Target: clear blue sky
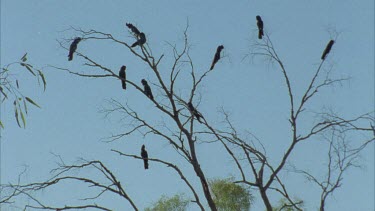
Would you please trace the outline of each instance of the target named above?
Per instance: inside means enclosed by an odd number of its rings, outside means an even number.
[[[224,44],[226,57],[220,62],[199,91],[203,96],[199,109],[210,122],[218,122],[222,119],[216,111],[222,106],[231,113],[232,119],[241,132],[248,129],[258,136],[267,148],[270,157],[277,161],[284,152],[279,150],[289,145],[288,100],[279,69],[260,60],[242,60],[256,34],[255,15],[261,15],[266,28],[291,75],[292,85],[299,95],[319,63],[322,51],[331,38],[330,31],[334,30],[340,33],[327,62],[333,64],[334,76],[352,78],[349,83],[329,88],[317,96],[308,111],[320,111],[324,108],[332,108],[340,114],[349,118],[374,110],[374,1],[325,0],[257,1],[252,0],[228,1],[166,1],[77,0],[53,1],[1,0],[1,67],[18,59],[27,51],[29,55],[29,62],[39,67],[49,64],[79,70],[84,70],[79,59],[67,62],[67,52],[59,47],[56,39],[71,38],[77,35],[65,30],[71,26],[108,32],[130,43],[134,41],[128,36],[125,21],[133,23],[146,33],[149,44],[157,55],[170,52],[165,41],[181,44],[183,31],[188,20],[190,25],[189,35],[192,46],[191,52],[197,71],[206,71],[218,44]],[[127,124],[113,117],[108,119],[98,112],[109,98],[114,98],[135,108],[145,111],[144,116],[152,116],[155,110],[152,104],[130,89],[125,94],[120,88],[120,81],[112,79],[93,79],[79,78],[60,71],[44,68],[48,88],[44,94],[30,78],[19,74],[26,94],[32,96],[43,108],[30,110],[26,129],[19,129],[14,120],[12,104],[1,104],[1,117],[6,126],[1,139],[1,183],[14,182],[24,165],[30,166],[22,181],[27,182],[48,178],[50,169],[56,167],[56,158],[51,153],[62,155],[66,163],[74,162],[79,158],[103,160],[119,177],[129,193],[141,209],[148,206],[163,194],[170,195],[188,190],[174,172],[160,165],[151,163],[151,170],[146,172],[140,166],[140,161],[119,157],[108,151],[113,148],[130,153],[138,154],[143,143],[147,145],[150,156],[173,160],[179,159],[165,142],[136,135],[110,144],[102,142],[102,138],[124,131]],[[327,210],[356,210],[367,211],[374,210],[374,143],[361,156],[364,168],[351,170],[344,178],[343,185],[328,202]],[[80,51],[94,58],[116,71],[125,63],[128,68],[128,75],[138,82],[143,78],[153,81],[154,77],[146,67],[124,50],[110,43],[82,42],[79,47]],[[233,163],[229,157],[221,154],[222,147],[203,144],[198,146],[199,158],[209,178],[226,177],[237,174]],[[294,197],[305,199],[307,210],[316,210],[319,200],[318,189],[305,181],[288,175],[284,175]],[[308,169],[315,172],[322,168],[322,163],[315,156],[322,148],[317,144],[318,140],[311,140],[316,142],[302,144],[292,156],[292,160],[299,164],[306,162]],[[44,192],[37,195],[43,200],[63,203],[61,195],[78,195],[85,189],[71,185],[58,191]],[[128,205],[115,198],[104,197],[103,203],[108,204],[115,210],[128,210]],[[254,210],[264,210],[260,197],[256,194]],[[167,71],[170,66],[166,61],[160,66]],[[191,170],[187,175],[195,181],[194,174]],[[158,123],[163,120],[152,117],[151,121]],[[313,123],[314,119],[306,118],[306,122]],[[272,196],[273,203],[278,197]]]

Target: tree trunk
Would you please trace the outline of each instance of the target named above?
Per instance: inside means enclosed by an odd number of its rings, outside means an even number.
[[[325,201],[323,200],[321,200],[320,211],[324,211],[325,210],[324,205],[325,207]]]
[[[184,128],[177,116],[177,113],[175,113],[175,118],[174,118],[178,126],[182,131],[184,133],[188,140],[191,156],[191,162],[194,168],[195,173],[196,173],[200,180],[203,190],[206,199],[211,210],[212,211],[217,211],[216,205],[215,204],[212,198],[207,181],[203,172],[200,167],[196,154],[195,149],[195,144],[191,134]]]
[[[264,189],[260,187],[259,189],[260,191],[261,196],[266,207],[267,211],[272,211],[273,209],[271,205],[265,190]]]
[[[194,169],[201,182],[201,184],[203,188],[204,194],[206,198],[210,208],[213,211],[217,211],[216,205],[215,204],[212,198],[211,194],[209,190],[209,187],[204,174],[200,167],[200,166],[195,153],[195,147],[190,145],[192,157],[192,163],[194,167]],[[192,144],[194,144],[193,142]]]

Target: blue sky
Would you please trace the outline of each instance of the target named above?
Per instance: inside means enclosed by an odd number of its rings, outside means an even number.
[[[351,77],[350,81],[339,86],[331,87],[320,93],[308,108],[305,124],[313,123],[312,113],[331,108],[349,118],[374,110],[374,4],[373,0],[263,1],[245,0],[234,3],[227,1],[122,1],[118,0],[110,1],[51,1],[1,0],[1,67],[18,59],[27,51],[29,55],[29,62],[41,68],[50,65],[69,68],[80,71],[89,70],[81,65],[83,60],[67,61],[67,52],[58,45],[57,39],[71,38],[78,35],[67,29],[71,26],[108,32],[129,43],[133,42],[125,27],[125,22],[133,23],[145,33],[155,55],[171,54],[166,41],[182,45],[183,31],[188,20],[192,56],[197,70],[202,72],[208,68],[217,46],[223,43],[226,57],[220,61],[199,91],[203,95],[199,109],[210,122],[220,122],[222,118],[217,111],[221,106],[231,113],[231,118],[240,131],[250,130],[260,138],[276,162],[285,151],[279,150],[289,145],[288,102],[287,93],[278,68],[260,59],[243,59],[250,49],[252,41],[256,38],[256,15],[261,15],[273,42],[289,73],[297,96],[301,94],[319,63],[321,54],[328,41],[334,37],[333,30],[339,34],[332,51],[328,58],[327,65],[333,65],[333,77]],[[106,100],[113,98],[140,110],[143,115],[155,123],[163,121],[156,114],[154,106],[131,88],[124,93],[120,88],[120,81],[112,79],[91,79],[75,77],[64,72],[49,68],[44,68],[48,86],[45,92],[21,71],[18,76],[24,91],[41,105],[43,109],[33,109],[28,113],[27,129],[19,129],[14,120],[12,103],[1,104],[1,117],[6,126],[1,139],[1,183],[14,182],[24,165],[30,166],[23,180],[27,182],[48,177],[50,169],[56,167],[56,157],[50,153],[60,154],[66,163],[75,162],[79,158],[103,160],[118,174],[128,191],[140,208],[148,206],[163,194],[169,195],[188,191],[175,173],[157,164],[149,164],[152,170],[145,172],[137,161],[116,156],[108,150],[115,149],[130,153],[139,154],[141,144],[146,144],[150,155],[180,162],[166,142],[136,135],[109,144],[103,142],[102,138],[124,131],[126,127],[126,119],[122,122],[116,117],[105,118],[99,111],[107,105]],[[374,143],[362,153],[363,168],[350,171],[344,178],[343,185],[328,202],[326,210],[374,210]],[[147,67],[125,50],[111,43],[98,43],[90,41],[80,43],[79,50],[116,71],[126,63],[128,76],[139,82],[143,77],[150,81],[155,79]],[[198,148],[199,158],[209,178],[236,176],[234,164],[220,146],[201,144]],[[325,149],[314,142],[302,143],[291,159],[316,173],[321,168],[322,161],[313,156]],[[304,199],[308,210],[317,210],[319,196],[316,187],[309,185],[305,180],[289,176],[299,183],[287,180],[294,196]],[[47,201],[56,201],[63,203],[60,196],[73,193],[68,187],[57,191],[39,193],[39,197]],[[112,205],[115,210],[125,210],[130,207],[116,199],[104,198],[103,203]],[[257,194],[253,210],[264,210],[260,198]],[[160,69],[167,71],[170,66],[170,59],[166,58]],[[197,184],[194,173],[189,171],[188,176]],[[181,93],[185,91],[186,83],[180,81]],[[74,194],[80,195],[83,187]],[[279,199],[272,196],[273,203]]]

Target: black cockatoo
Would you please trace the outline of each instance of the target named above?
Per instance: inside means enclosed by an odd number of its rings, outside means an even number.
[[[144,87],[144,92],[146,96],[147,96],[152,100],[154,99],[153,96],[152,92],[150,87],[145,79],[142,79],[141,82]]]
[[[324,60],[329,53],[334,43],[334,40],[330,40],[325,49],[322,55],[321,59]]]
[[[126,87],[126,74],[125,69],[126,71],[126,66],[124,66],[126,65],[122,66],[119,72],[119,76],[121,79],[122,87],[125,91]]]
[[[68,60],[71,61],[73,59],[73,55],[77,48],[78,43],[83,39],[79,37],[77,37],[77,39],[76,37],[72,43],[71,42],[68,58],[69,56]]]
[[[148,169],[148,154],[146,150],[145,149],[145,145],[142,145],[141,152],[141,157],[143,158],[144,164],[144,168],[147,169]]]
[[[220,55],[221,51],[225,48],[223,47],[225,46],[221,45],[219,46],[218,46],[213,60],[212,62],[212,66],[211,64],[210,70],[213,70],[214,67],[217,62],[218,62],[220,58]]]
[[[262,20],[260,16],[258,16],[260,15],[256,16],[257,24],[259,33],[258,31],[258,38],[261,39],[262,39],[262,36],[264,36],[264,32],[263,31],[264,25]]]
[[[200,119],[200,118],[204,119],[202,115],[195,109],[191,102],[188,103],[188,108],[191,113],[195,116],[200,123],[202,123]]]
[[[140,33],[140,32],[134,25],[130,23],[126,23],[126,25],[137,37]]]
[[[133,43],[131,47],[136,47],[137,45],[141,45],[145,44],[146,40],[145,34],[142,32],[140,34],[139,32],[138,40],[134,43]]]

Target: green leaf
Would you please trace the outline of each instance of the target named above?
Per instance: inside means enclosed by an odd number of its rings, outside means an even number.
[[[33,66],[30,65],[25,63],[21,63],[22,66],[26,67],[27,70],[35,76],[37,75],[32,71],[31,67]]]
[[[0,119],[0,124],[1,128],[5,129],[4,128],[4,125],[2,123]]]
[[[26,52],[21,59],[22,62],[26,62],[27,60],[27,56],[26,58],[27,54]]]
[[[39,108],[42,108],[37,104],[31,99],[27,97],[24,98],[30,103]]]
[[[8,98],[5,92],[4,92],[2,87],[0,85],[0,92],[6,97],[4,98]]]
[[[26,114],[28,114],[27,105],[25,100],[23,100],[24,107]]]
[[[41,78],[43,82],[44,90],[45,92],[46,86],[46,82],[43,72],[42,72],[39,70],[38,69],[39,75]]]
[[[218,210],[249,210],[252,200],[252,196],[248,189],[243,186],[239,185],[235,183],[233,178],[229,178],[225,179],[215,179],[209,180],[209,185],[213,195],[213,199],[216,205]]]
[[[23,113],[21,109],[20,111],[21,117],[23,123],[24,129],[26,126],[26,121]]]
[[[182,195],[175,195],[172,197],[168,197],[163,195],[157,202],[152,205],[152,207],[146,208],[145,211],[185,211],[189,205],[190,200],[189,200]]]
[[[18,110],[15,106],[15,116],[18,126],[21,127],[20,122],[19,124],[18,114]]]

